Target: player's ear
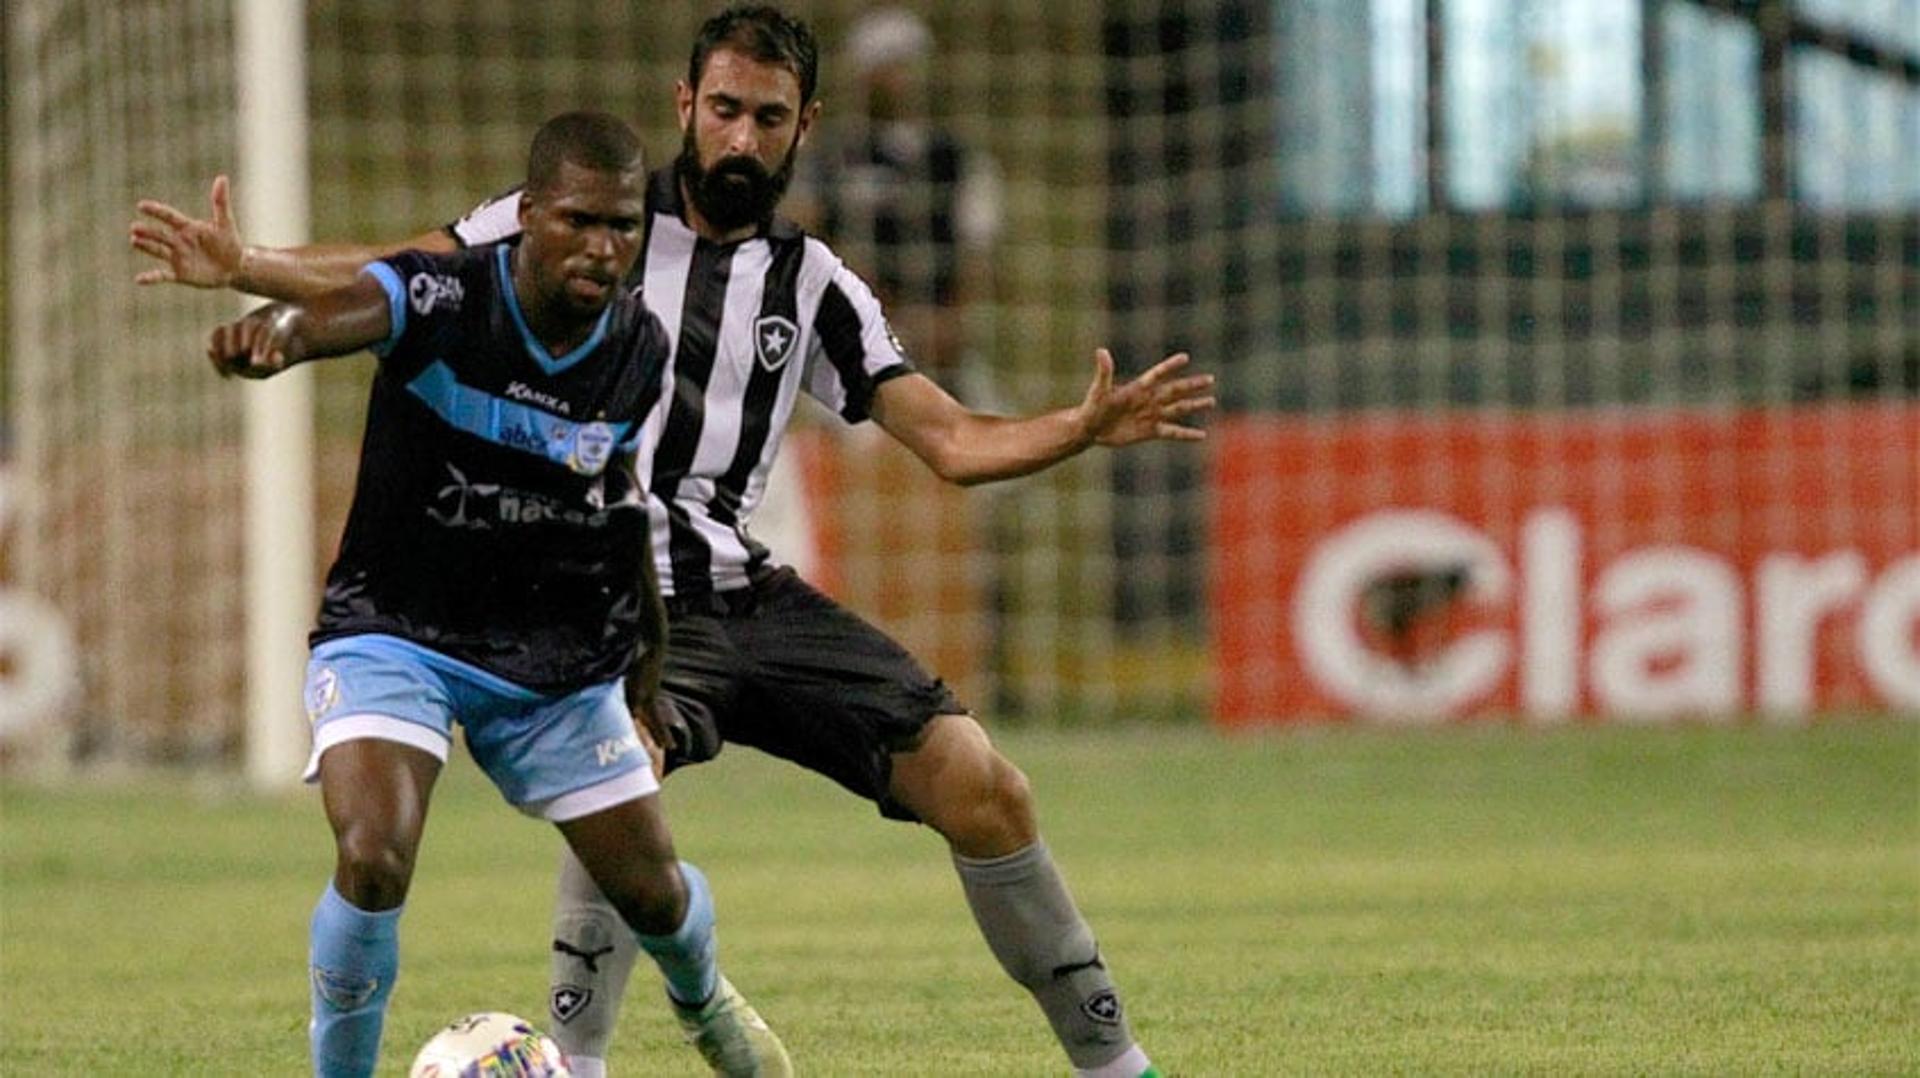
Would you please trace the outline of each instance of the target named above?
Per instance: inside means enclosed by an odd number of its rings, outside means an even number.
[[[517,219],[523,234],[526,229],[532,205],[532,201],[529,191],[523,188],[519,195],[517,206]]]
[[[816,98],[801,109],[798,118],[795,145],[796,149],[805,144],[811,130],[821,111],[823,103],[820,98]]]
[[[675,93],[676,107],[681,129],[684,132],[689,129],[694,103],[694,89],[683,78],[675,82]]]

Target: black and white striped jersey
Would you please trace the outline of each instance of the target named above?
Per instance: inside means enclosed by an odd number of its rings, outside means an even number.
[[[742,587],[770,555],[746,530],[802,389],[851,423],[866,420],[877,385],[913,371],[870,288],[826,245],[779,218],[751,239],[721,246],[701,238],[688,226],[674,172],[666,168],[651,174],[647,192],[648,226],[645,247],[630,282],[665,327],[671,346],[659,402],[642,426],[638,471],[647,485],[652,539],[663,593],[684,596]],[[513,236],[519,231],[517,188],[482,204],[446,228],[458,242],[473,246]]]

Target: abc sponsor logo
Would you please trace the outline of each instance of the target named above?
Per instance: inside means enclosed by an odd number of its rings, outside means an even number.
[[[500,442],[509,447],[531,452],[562,462],[576,474],[591,477],[603,473],[612,456],[616,441],[614,429],[606,423],[592,422],[579,424],[555,421],[542,428],[530,423],[503,426],[499,433]]]

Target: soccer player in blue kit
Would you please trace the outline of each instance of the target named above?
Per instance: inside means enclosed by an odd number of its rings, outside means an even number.
[[[312,1059],[317,1076],[371,1075],[398,963],[397,931],[432,791],[459,722],[474,758],[510,804],[552,822],[663,974],[683,1027],[718,1074],[790,1074],[785,1048],[716,967],[712,899],[702,874],[678,859],[659,801],[651,745],[633,715],[656,702],[665,625],[635,461],[643,419],[657,404],[668,347],[661,324],[621,283],[637,260],[644,214],[644,173],[638,137],[619,119],[579,111],[553,118],[534,136],[520,205],[521,239],[447,254],[405,252],[370,264],[356,282],[298,304],[272,304],[213,332],[208,354],[220,374],[263,379],[301,361],[371,349],[378,355],[356,493],[312,639],[306,698],[314,732],[306,779],[318,781],[338,852],[334,873],[311,919]]]

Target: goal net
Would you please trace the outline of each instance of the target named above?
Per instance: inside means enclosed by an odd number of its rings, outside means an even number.
[[[186,196],[234,157],[230,6],[225,0],[185,0],[127,5],[27,0],[4,8],[6,350],[0,482],[0,587],[7,595],[0,661],[0,742],[15,752],[32,743],[56,759],[229,759],[242,729],[239,398],[217,386],[201,359],[205,332],[233,309],[233,298],[202,293],[136,294],[126,228],[139,195]]]
[[[1528,715],[1661,716],[1911,709],[1916,705],[1920,269],[1920,5],[1914,0],[1431,0],[904,4],[914,20],[874,26],[865,3],[792,3],[820,33],[826,107],[791,201],[888,295],[908,351],[969,404],[1020,412],[1077,402],[1103,344],[1128,375],[1177,350],[1219,376],[1222,407],[1207,443],[1091,452],[1041,476],[966,492],[942,488],[886,437],[810,412],[796,423],[763,529],[782,555],[903,640],[985,714],[1031,722]],[[132,287],[124,223],[137,196],[201,208],[208,179],[234,163],[233,9],[226,0],[24,0],[5,9],[7,324],[4,588],[54,609],[71,641],[71,691],[50,694],[68,752],[89,759],[230,759],[244,733],[239,404],[198,360],[204,330],[232,311],[230,297]],[[532,128],[557,110],[597,106],[633,119],[657,164],[679,150],[671,91],[706,6],[483,0],[451,6],[337,0],[307,10],[312,236],[369,240],[423,231],[515,181]],[[316,546],[330,556],[350,492],[370,363],[354,359],[318,372]],[[904,103],[961,149],[944,180],[912,189],[863,154],[927,128],[869,116],[860,74],[920,57]],[[53,668],[11,643],[0,679]]]

